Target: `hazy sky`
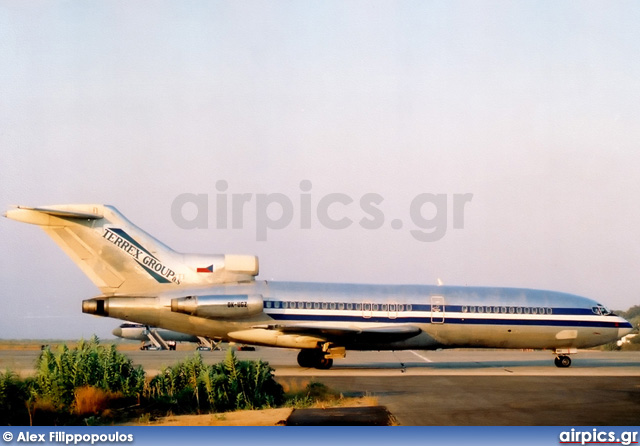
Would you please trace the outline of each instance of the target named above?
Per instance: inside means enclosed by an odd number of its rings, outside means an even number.
[[[409,283],[505,286],[551,289],[589,296],[621,310],[640,303],[640,28],[639,2],[274,1],[254,2],[170,1],[164,2],[0,1],[0,210],[12,204],[106,203],[115,205],[131,220],[178,251],[259,255],[262,279],[375,283]],[[119,321],[81,314],[81,301],[100,292],[39,228],[0,218],[1,337],[77,338],[95,333],[106,338]],[[425,193],[446,195],[446,233],[438,241],[420,242],[409,232],[417,227],[410,211],[411,201]],[[282,194],[293,203],[293,220],[284,229],[268,231],[266,241],[257,240],[257,194]],[[208,228],[183,229],[172,219],[171,206],[182,193],[208,194]],[[252,194],[239,228],[220,229],[217,224],[217,195]],[[341,193],[355,200],[349,204],[334,203],[328,211],[332,219],[352,219],[348,229],[329,229],[316,218],[317,205],[330,193]],[[363,229],[359,219],[372,217],[359,206],[362,195],[379,194],[383,225],[377,229]],[[464,228],[456,228],[453,209],[455,194],[474,194],[464,208]],[[301,194],[311,195],[311,229],[301,228]],[[436,218],[436,207],[422,206],[423,218]],[[215,188],[221,179],[229,185],[223,193]],[[271,206],[269,216],[277,220],[279,206]],[[311,191],[300,190],[304,179],[311,183]],[[194,215],[195,207],[184,207],[184,216]]]

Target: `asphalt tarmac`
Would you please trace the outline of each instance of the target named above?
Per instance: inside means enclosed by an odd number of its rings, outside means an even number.
[[[581,351],[572,357],[573,363],[570,368],[561,369],[553,366],[553,356],[550,352],[528,351],[472,350],[377,352],[348,352],[347,358],[335,361],[332,370],[320,370],[298,367],[296,361],[297,351],[259,347],[255,352],[236,352],[239,359],[264,359],[274,368],[277,379],[287,388],[302,388],[311,381],[319,381],[346,395],[369,395],[377,398],[401,425],[640,425],[640,352]],[[184,349],[176,351],[124,351],[135,363],[143,366],[149,376],[193,353]],[[31,374],[39,351],[0,350],[0,370],[10,369],[23,375]],[[220,362],[227,352],[201,352],[206,363]]]

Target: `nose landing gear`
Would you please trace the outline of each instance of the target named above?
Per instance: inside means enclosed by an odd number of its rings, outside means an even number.
[[[566,368],[570,366],[572,361],[569,355],[577,353],[577,348],[559,348],[555,350],[556,357],[554,363],[557,367],[562,368]]]
[[[555,358],[554,362],[557,367],[561,368],[565,368],[570,366],[571,364],[571,358],[568,356],[564,355],[560,355]]]

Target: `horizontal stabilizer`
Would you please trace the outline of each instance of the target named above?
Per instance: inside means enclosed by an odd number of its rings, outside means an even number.
[[[25,218],[31,212],[36,212],[62,218],[79,219],[92,219],[94,220],[103,218],[103,214],[98,206],[86,205],[81,207],[81,209],[76,205],[72,210],[70,206],[63,205],[58,206],[40,207],[17,206],[13,209],[8,210],[5,215],[8,218],[29,223],[32,222]]]

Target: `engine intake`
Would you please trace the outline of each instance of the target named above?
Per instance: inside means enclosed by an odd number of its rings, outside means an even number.
[[[171,304],[171,311],[210,319],[233,318],[244,318],[260,314],[263,310],[263,297],[260,295],[251,295],[244,294],[240,295],[215,295],[193,296],[172,299]]]

